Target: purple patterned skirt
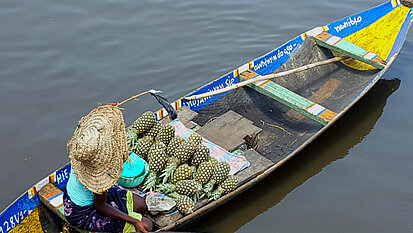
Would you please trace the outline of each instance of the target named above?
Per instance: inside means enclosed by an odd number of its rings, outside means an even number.
[[[126,222],[119,220],[110,218],[104,215],[95,209],[93,205],[87,206],[79,206],[72,202],[69,197],[65,190],[63,200],[64,198],[65,216],[68,222],[74,227],[85,230],[99,232],[122,232]],[[125,213],[128,213],[127,206],[127,190],[114,186],[109,189],[106,201],[106,203],[120,210]]]

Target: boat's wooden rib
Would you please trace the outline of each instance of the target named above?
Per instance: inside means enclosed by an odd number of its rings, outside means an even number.
[[[262,94],[263,94],[280,102],[289,107],[306,116],[321,124],[326,125],[333,120],[337,113],[334,112],[328,109],[285,88],[280,85],[275,83],[270,80],[266,80],[250,84],[248,86]],[[240,80],[247,80],[257,78],[261,76],[250,69],[240,74]]]
[[[211,202],[204,200],[198,203],[196,211],[186,217],[179,213],[169,216],[165,215],[163,225],[158,221],[160,216],[153,216],[162,230],[169,230],[180,227],[200,217],[233,198],[266,177],[285,163],[312,142],[340,118],[375,85],[397,56],[404,42],[413,17],[413,11],[396,0],[392,0],[376,7],[311,30],[296,37],[265,55],[247,63],[190,93],[172,104],[188,128],[202,128],[208,126],[207,122],[219,117],[229,112],[239,114],[246,123],[241,128],[227,127],[225,131],[242,131],[246,125],[260,128],[255,134],[253,142],[254,150],[247,150],[244,154],[252,163],[249,168],[236,174],[243,181],[237,189],[215,201]],[[60,190],[65,188],[70,171],[70,164],[68,164],[33,186],[0,214],[0,233],[27,231],[34,225],[39,225],[39,208],[39,198],[46,202],[38,191],[51,182]],[[247,73],[263,76],[268,75],[277,76],[277,78],[263,85],[269,85],[265,93],[263,87],[251,86],[257,90],[244,87],[209,97],[190,101],[184,97],[206,94],[211,91],[237,85],[241,76],[245,78]],[[294,73],[286,71],[331,59],[335,62]],[[292,108],[312,118],[293,117]],[[157,121],[167,116],[165,109],[156,112]],[[245,142],[246,137],[241,141],[233,140],[234,144],[226,148],[230,150]],[[322,105],[326,110],[320,114],[311,110],[315,105],[317,110]],[[355,58],[344,61],[336,57],[343,54]],[[281,100],[288,99],[287,107],[283,104],[274,100],[275,97]],[[212,139],[216,144],[220,145],[220,140]],[[238,137],[245,137],[237,132]],[[325,46],[320,48],[316,43]],[[375,53],[377,57],[370,55]],[[277,91],[282,87],[282,91]]]
[[[374,53],[368,51],[356,45],[337,36],[334,36],[329,33],[323,31],[319,34],[313,37],[316,39],[317,44],[321,46],[355,59],[373,66],[379,69],[383,69],[386,67],[386,63],[381,57]]]
[[[325,82],[322,86],[309,97],[308,96],[308,100],[312,101],[315,103],[320,104],[324,101],[328,99],[337,89],[341,84],[341,81],[338,80],[333,78],[331,78]],[[292,119],[299,120],[303,119],[305,116],[301,114],[294,110],[291,110],[286,113],[287,117]]]

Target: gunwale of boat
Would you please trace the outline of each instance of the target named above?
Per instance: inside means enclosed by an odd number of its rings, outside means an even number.
[[[223,204],[263,179],[293,157],[311,143],[335,123],[375,85],[393,62],[400,51],[412,22],[407,20],[403,23],[409,26],[403,29],[402,33],[398,34],[402,40],[397,42],[400,43],[392,46],[397,49],[387,60],[387,66],[384,70],[377,72],[372,70],[369,76],[370,80],[366,85],[353,99],[344,106],[335,108],[338,114],[329,124],[322,126],[315,123],[308,119],[303,120],[304,124],[315,125],[313,133],[308,137],[297,147],[289,153],[284,154],[282,158],[276,159],[266,156],[277,163],[271,167],[242,185],[232,192],[222,197],[218,200],[210,203],[197,210],[192,214],[185,216],[174,223],[164,227],[158,230],[168,230],[182,226],[192,220],[201,216]],[[30,198],[35,200],[31,200],[38,203],[36,192],[45,182],[56,182],[56,174],[70,168],[70,162],[35,185],[30,189],[24,193],[1,212],[0,217],[7,212],[20,200],[32,194]],[[211,85],[215,82],[223,79],[223,77],[233,74],[235,70],[239,71],[241,67],[246,67],[244,65],[196,89],[185,96],[194,94]],[[286,69],[291,68],[289,63],[293,63],[294,57],[299,53],[295,50],[291,57],[288,57],[287,62],[279,68],[277,67],[276,72]],[[255,61],[264,58],[278,49],[287,45],[293,41],[298,40],[304,35],[300,35],[287,42],[276,49],[254,60]],[[392,7],[400,7],[400,1],[392,0],[394,1],[388,2],[361,12],[361,13],[381,7],[387,4],[397,5]],[[235,95],[236,91],[229,94],[220,96],[212,102],[219,103],[220,100],[231,97],[231,95]],[[327,57],[331,57],[330,53],[324,49],[320,49],[323,56]],[[160,114],[165,111],[161,109],[157,113],[158,121],[166,114]],[[307,43],[310,38],[300,41],[298,48],[302,48],[302,44]],[[339,64],[335,64],[330,67],[340,67],[340,69],[348,69],[343,65]],[[307,94],[291,86],[292,90],[296,91],[304,96]],[[196,110],[199,112],[205,111],[208,107],[212,109],[212,105]],[[63,188],[67,180],[63,180],[58,184]],[[411,8],[408,17],[412,18],[412,10]],[[285,107],[279,106],[276,108],[285,110]],[[237,92],[244,91],[248,88],[244,88]],[[287,85],[279,80],[280,84]],[[349,18],[349,16],[342,19],[343,20]],[[294,67],[299,63],[295,63]],[[203,121],[198,122],[202,124]],[[339,22],[339,20],[333,22]],[[176,103],[182,100],[178,100]]]

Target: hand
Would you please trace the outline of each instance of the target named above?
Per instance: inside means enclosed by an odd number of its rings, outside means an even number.
[[[142,221],[136,220],[134,223],[135,229],[136,231],[144,233],[148,233],[148,232],[145,228]]]

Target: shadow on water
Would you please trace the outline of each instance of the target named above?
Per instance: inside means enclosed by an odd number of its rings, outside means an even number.
[[[333,126],[290,161],[266,178],[254,186],[232,200],[208,214],[199,220],[187,226],[186,230],[206,232],[234,232],[257,216],[279,203],[285,196],[312,177],[320,172],[328,165],[337,160],[344,158],[349,152],[349,150],[362,141],[371,131],[382,114],[388,97],[400,87],[400,80],[395,79],[393,80],[381,80],[355,105]]]

